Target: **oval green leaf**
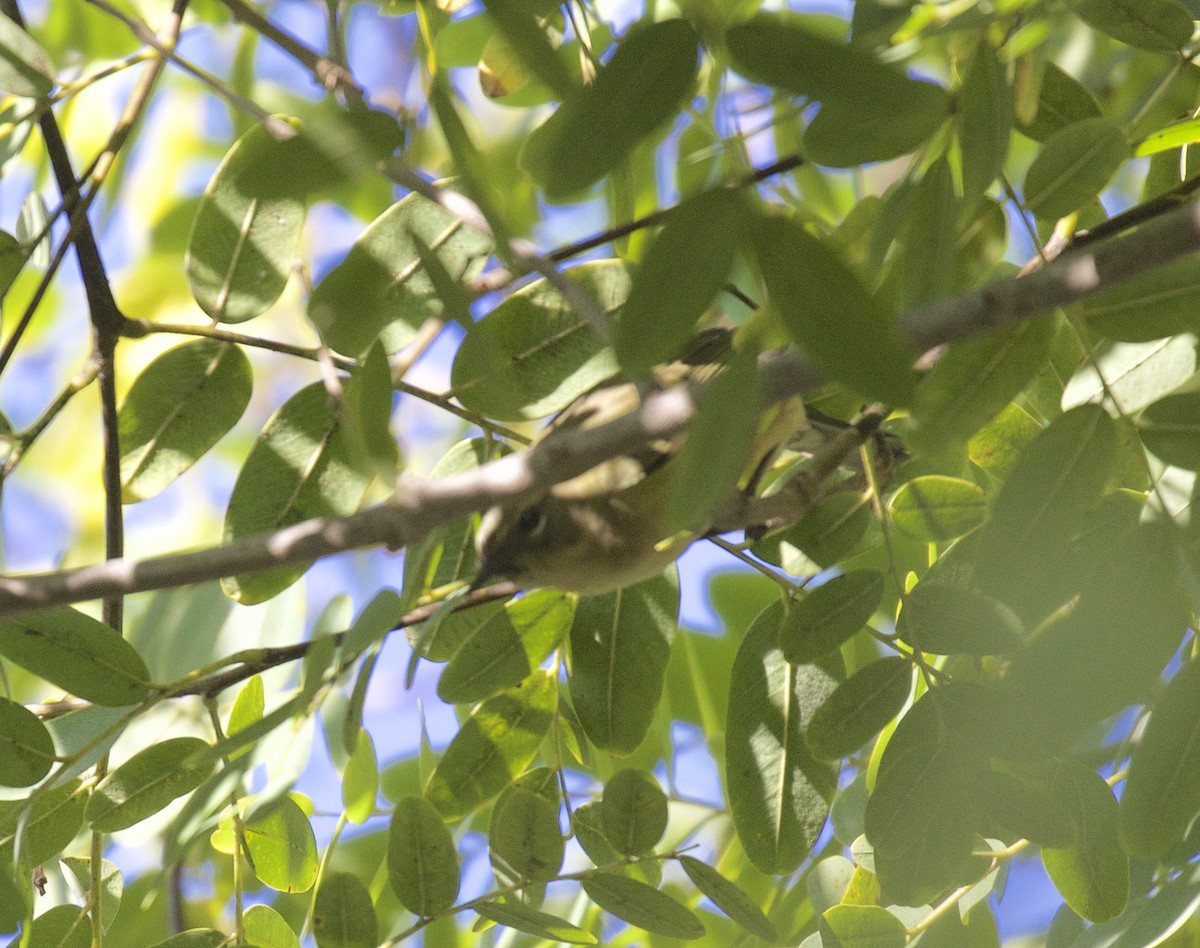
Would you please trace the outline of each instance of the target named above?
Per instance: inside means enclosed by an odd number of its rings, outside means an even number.
[[[347,762],[342,778],[342,797],[347,819],[355,825],[363,825],[374,813],[379,787],[379,769],[373,741],[367,731],[360,729],[356,743]]]
[[[1026,207],[1038,217],[1051,220],[1063,217],[1092,203],[1113,178],[1120,167],[1130,156],[1131,152],[1123,131],[1115,122],[1105,118],[1092,118],[1080,121],[1057,131],[1048,138],[1027,171],[1024,184]]]
[[[127,503],[155,496],[186,471],[239,421],[251,397],[254,376],[248,359],[239,347],[214,340],[201,340],[171,349],[150,363],[135,380],[120,409],[118,417],[123,500]]]
[[[458,649],[444,670],[438,684],[438,696],[447,703],[471,703],[481,700],[505,688],[517,685],[550,656],[570,628],[575,609],[575,598],[556,590],[536,590],[521,598],[510,602],[474,631]]]
[[[679,857],[680,864],[696,887],[728,916],[752,934],[770,943],[775,942],[778,936],[774,927],[758,906],[743,890],[720,874],[717,870],[692,857],[684,855]]]
[[[598,944],[595,936],[555,916],[537,910],[517,901],[505,902],[481,901],[473,904],[474,911],[482,917],[501,925],[556,943],[591,945]]]
[[[868,664],[838,686],[813,714],[806,731],[809,747],[814,755],[823,759],[836,759],[850,755],[873,737],[899,713],[908,699],[912,686],[912,665],[906,658],[896,656],[883,658]]]
[[[124,890],[124,877],[116,865],[106,860],[101,860],[100,885],[101,927],[106,934],[119,910]],[[91,882],[91,859],[84,857],[64,857],[60,863],[69,870],[74,877],[79,890],[88,892]]]
[[[527,789],[515,786],[505,791],[494,806],[488,837],[489,851],[496,878],[502,887],[549,881],[555,877],[562,867],[565,845],[558,821],[558,807],[544,796]]]
[[[40,98],[46,96],[56,83],[54,66],[45,50],[37,43],[26,29],[7,17],[0,24],[0,91],[28,98]]]
[[[1024,628],[1020,618],[1004,604],[987,595],[965,588],[922,581],[905,598],[896,629],[900,638],[922,651],[943,655],[963,654],[976,655],[994,655],[1015,651],[1023,642]]]
[[[833,906],[824,912],[820,920],[820,932],[826,940],[843,948],[903,948],[907,943],[906,925],[895,915],[880,906],[868,905],[840,904]]]
[[[1120,805],[1129,851],[1138,858],[1157,859],[1181,838],[1200,810],[1200,662],[1192,661],[1176,674],[1158,700],[1140,742],[1134,749],[1127,781]]]
[[[61,606],[29,613],[0,624],[0,653],[29,671],[83,699],[105,706],[128,706],[142,701],[148,693],[149,672],[144,662],[132,645],[113,629],[90,617],[69,607]]]
[[[357,509],[374,473],[357,467],[355,453],[349,448],[323,384],[315,382],[296,393],[269,419],[239,473],[226,513],[224,538],[229,541],[276,529],[313,517],[349,515]],[[265,601],[293,583],[308,567],[302,564],[223,580],[225,592],[243,605]]]
[[[1087,89],[1052,62],[1047,62],[1044,67],[1036,112],[1031,121],[1020,126],[1020,132],[1040,143],[1060,129],[1085,119],[1100,117],[1100,109],[1095,99]]]
[[[694,333],[698,321],[724,286],[744,238],[749,208],[741,192],[724,188],[697,195],[674,208],[648,250],[637,272],[613,341],[620,365],[631,375],[645,374],[652,366],[672,359]],[[697,242],[696,234],[720,234],[722,238]]]
[[[1126,905],[1129,893],[1129,863],[1121,833],[1120,810],[1112,790],[1100,776],[1081,764],[1068,760],[1063,762],[1056,781],[1065,782],[1075,805],[1074,817],[1077,829],[1075,842],[1065,849],[1042,849],[1042,859],[1049,876],[1064,899],[1078,915],[1096,924],[1121,914]]]
[[[492,696],[473,711],[443,754],[429,781],[426,793],[428,799],[443,817],[452,820],[466,816],[505,789],[532,761],[553,720],[558,702],[557,681],[550,673],[538,669],[520,685]]]
[[[410,796],[398,802],[390,822],[387,853],[388,881],[395,895],[408,910],[421,917],[427,917],[443,911],[453,905],[458,893],[460,883],[458,854],[451,833],[434,807],[425,798]]]
[[[354,358],[366,352],[377,338],[382,338],[385,350],[393,352],[409,344],[425,321],[440,317],[444,306],[421,256],[423,248],[435,255],[445,273],[456,282],[467,283],[477,278],[494,246],[491,237],[464,224],[462,220],[421,195],[410,194],[386,210],[363,231],[344,259],[317,283],[308,302],[308,315],[330,348]]]
[[[269,948],[300,948],[300,943],[296,934],[280,913],[268,905],[260,904],[248,907],[243,916],[243,923],[248,943],[255,946],[269,946]]]
[[[832,376],[867,397],[880,399],[892,405],[909,404],[915,387],[914,356],[905,343],[893,318],[869,295],[846,264],[822,242],[808,233],[796,220],[779,217],[763,217],[753,229],[753,242],[771,306],[778,312],[789,334]]]
[[[631,31],[619,44],[611,60],[600,69],[593,83],[573,94],[551,117],[528,138],[520,159],[522,165],[542,187],[550,200],[566,199],[595,183],[620,165],[639,142],[653,133],[675,115],[695,88],[698,47],[697,34],[684,19],[668,19]]]
[[[731,674],[726,735],[725,781],[734,826],[749,858],[762,872],[784,874],[793,871],[806,857],[827,816],[837,780],[835,771],[812,755],[802,734],[817,707],[833,692],[836,682],[828,673],[813,665],[792,666],[780,648],[778,631],[783,618],[783,605],[775,602],[752,622],[738,651]]]
[[[1179,51],[1192,39],[1194,17],[1185,5],[1177,0],[1079,0],[1070,6],[1071,10],[1092,27],[1130,46],[1151,51]]]
[[[780,643],[787,661],[797,664],[811,662],[828,655],[864,627],[881,604],[884,588],[883,574],[873,570],[855,570],[832,579],[792,603],[788,610],[780,631]]]
[[[691,911],[661,891],[629,877],[606,872],[592,872],[583,877],[582,886],[589,898],[604,910],[636,927],[648,932],[685,940],[693,940],[704,936],[705,926]]]
[[[623,769],[612,776],[605,785],[601,803],[601,813],[605,835],[623,855],[641,855],[651,852],[666,830],[668,818],[668,799],[655,779],[648,773],[631,769]]]
[[[375,948],[379,941],[378,922],[370,894],[358,877],[348,872],[336,872],[325,876],[318,889],[314,904],[312,928],[318,948]]]
[[[611,349],[606,348],[581,314],[571,309],[560,293],[545,280],[539,280],[513,294],[472,327],[455,356],[451,378],[453,391],[465,407],[494,419],[516,421],[544,417],[566,406],[582,393],[615,374],[618,367]],[[565,272],[595,302],[601,314],[611,314],[624,304],[630,290],[630,271],[627,264],[616,259],[583,264]]]
[[[1112,339],[1133,342],[1150,341],[1183,333],[1200,331],[1200,314],[1194,304],[1200,289],[1200,258],[1190,255],[1164,265],[1143,276],[1125,282],[1110,290],[1090,297],[1081,304],[1083,313],[1090,327],[1097,333]]]
[[[211,773],[212,766],[197,766],[190,761],[205,754],[210,746],[198,737],[180,737],[169,739],[140,751],[104,777],[95,789],[86,807],[86,817],[97,832],[112,832],[132,826],[157,812],[175,799],[196,789]]]
[[[33,796],[31,805],[26,813],[26,801],[5,802],[0,808],[0,852],[6,862],[11,861],[14,854],[13,841],[18,842],[21,865],[27,866],[39,865],[48,862],[71,842],[83,824],[88,795],[80,791],[81,781],[76,779],[40,792]]]
[[[578,603],[570,633],[572,661],[570,684],[573,704],[588,738],[600,749],[615,756],[629,755],[639,746],[649,730],[662,693],[671,646],[677,631],[679,587],[673,571],[663,576],[602,595],[582,597]]]
[[[1137,419],[1138,432],[1147,448],[1164,461],[1189,470],[1200,470],[1200,392],[1186,392],[1167,396],[1148,406]]]
[[[17,787],[31,786],[41,780],[49,771],[55,760],[55,748],[50,733],[42,722],[31,712],[22,705],[0,697],[0,786]]]
[[[284,796],[248,816],[244,823],[245,847],[252,867],[259,880],[269,887],[281,892],[306,892],[317,882],[318,858],[315,838],[310,821],[298,804],[289,797]]]
[[[944,542],[964,535],[982,524],[988,515],[985,491],[975,483],[958,478],[941,475],[926,475],[912,479],[901,486],[889,501],[888,507],[893,523],[904,533],[917,539],[932,542]]]
[[[184,267],[193,296],[206,314],[221,322],[238,323],[261,315],[281,294],[292,271],[305,212],[304,200],[294,196],[257,196],[247,193],[243,172],[275,164],[279,175],[287,176],[287,167],[280,167],[283,143],[273,138],[263,125],[256,124],[234,143],[206,188],[194,221]]]
[[[25,943],[28,948],[88,948],[92,943],[90,918],[87,912],[77,906],[70,904],[63,904],[50,909],[33,919],[28,939]]]

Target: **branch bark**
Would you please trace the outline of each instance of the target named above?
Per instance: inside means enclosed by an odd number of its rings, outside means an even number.
[[[357,548],[380,545],[395,549],[418,541],[438,527],[507,500],[541,492],[639,444],[676,434],[691,420],[697,390],[675,389],[650,395],[639,410],[608,424],[507,456],[470,472],[434,481],[401,477],[395,501],[337,519],[314,519],[271,533],[208,549],[136,561],[123,559],[78,569],[0,579],[0,618],[47,606],[184,585],[310,560]],[[1132,233],[1071,250],[1024,278],[1002,280],[974,291],[907,311],[899,317],[901,330],[915,352],[1011,326],[1058,306],[1075,302],[1151,271],[1200,248],[1200,202],[1192,202],[1151,221]],[[803,352],[788,350],[768,353],[760,363],[768,400],[775,401],[811,390],[825,380],[821,371]]]

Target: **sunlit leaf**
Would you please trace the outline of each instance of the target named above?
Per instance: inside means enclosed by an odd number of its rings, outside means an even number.
[[[444,910],[453,904],[459,889],[459,859],[452,836],[437,811],[428,801],[419,797],[407,797],[397,804],[390,823],[387,852],[388,881],[393,891],[404,906],[419,916],[428,916]]]

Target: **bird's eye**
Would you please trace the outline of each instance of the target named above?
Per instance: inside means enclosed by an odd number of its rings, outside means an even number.
[[[517,523],[518,529],[524,534],[530,537],[535,537],[542,532],[546,524],[546,515],[539,507],[535,506],[526,509],[521,513]]]

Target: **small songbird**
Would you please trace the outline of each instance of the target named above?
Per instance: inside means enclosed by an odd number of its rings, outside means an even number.
[[[476,535],[477,573],[471,587],[477,588],[502,577],[524,588],[551,587],[586,594],[604,593],[659,575],[692,542],[704,535],[738,529],[759,529],[794,522],[820,498],[821,481],[873,434],[882,415],[856,427],[828,419],[810,421],[799,399],[788,399],[766,410],[740,482],[731,486],[729,501],[706,521],[682,531],[666,522],[675,465],[686,434],[641,446],[637,451],[611,459],[577,477],[554,486],[539,497],[494,507],[484,515]],[[676,360],[655,368],[651,382],[636,383],[620,377],[598,384],[566,407],[541,433],[538,442],[569,436],[572,432],[597,427],[637,409],[647,389],[703,382],[717,374],[730,355],[733,331],[717,327],[699,334]],[[807,442],[807,452],[814,441],[830,442],[827,429],[833,427],[833,445],[819,472],[800,475],[770,497],[754,497],[756,483],[781,448],[797,440]]]

